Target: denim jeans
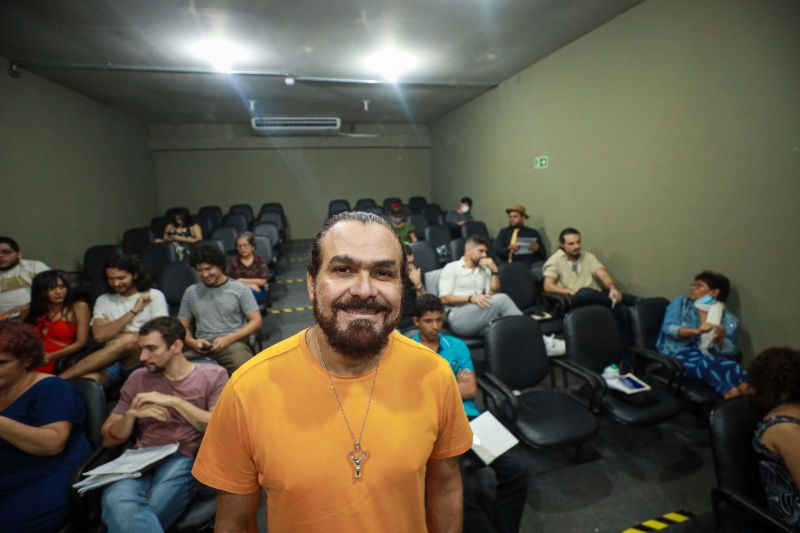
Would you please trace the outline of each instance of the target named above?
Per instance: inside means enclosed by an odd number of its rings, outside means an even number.
[[[137,478],[127,479],[115,482],[105,489],[102,498],[102,519],[110,533],[134,531],[138,533],[163,532],[182,514],[196,493],[198,486],[191,473],[194,460],[177,452],[158,463],[155,468]]]

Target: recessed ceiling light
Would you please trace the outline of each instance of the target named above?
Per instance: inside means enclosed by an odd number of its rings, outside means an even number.
[[[208,62],[217,70],[221,72],[231,72],[235,64],[243,62],[250,58],[250,52],[236,43],[223,39],[211,39],[198,42],[190,46],[190,50],[193,55],[198,58]]]
[[[410,54],[392,47],[387,47],[366,58],[364,62],[364,66],[371,71],[379,74],[388,81],[395,82],[403,75],[412,69],[417,63],[416,59]]]

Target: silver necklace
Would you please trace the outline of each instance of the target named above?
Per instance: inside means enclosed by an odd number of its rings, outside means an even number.
[[[335,387],[329,368],[320,348],[316,329],[313,335],[316,349],[328,377],[330,386],[335,396],[342,416],[345,422],[348,431],[353,441],[353,449],[348,453],[347,458],[353,464],[355,480],[360,480],[362,476],[365,461],[370,455],[369,451],[361,448],[361,443],[374,391],[380,363],[380,355],[376,360],[374,374],[367,405],[360,429],[358,438],[356,438],[344,409],[342,402]]]

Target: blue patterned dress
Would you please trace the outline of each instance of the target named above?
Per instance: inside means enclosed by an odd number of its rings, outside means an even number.
[[[790,416],[781,415],[770,417],[761,421],[756,427],[752,443],[759,460],[759,471],[769,507],[778,518],[794,528],[800,528],[800,492],[780,455],[766,447],[761,440],[762,435],[768,428],[780,423],[790,423],[800,425],[800,420]]]

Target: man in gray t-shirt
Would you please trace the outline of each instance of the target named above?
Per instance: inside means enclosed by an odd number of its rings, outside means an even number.
[[[243,284],[224,275],[225,257],[218,249],[202,246],[192,257],[192,266],[197,270],[201,282],[188,287],[184,293],[178,314],[178,318],[187,330],[186,344],[188,355],[207,355],[216,359],[231,373],[253,356],[252,352],[245,342],[249,335],[256,333],[262,327],[262,320],[259,309],[251,290]]]

